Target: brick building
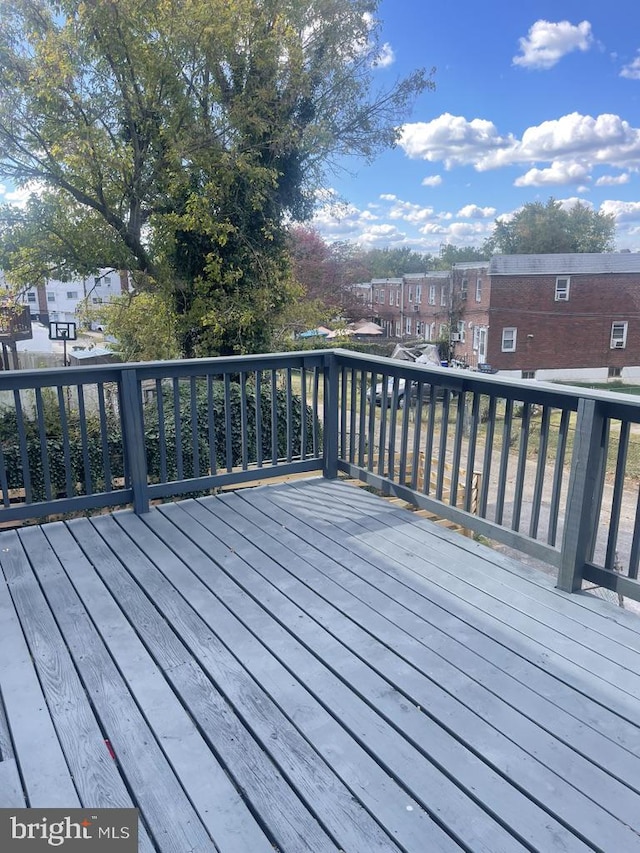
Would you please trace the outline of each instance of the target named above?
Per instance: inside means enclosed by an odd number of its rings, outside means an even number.
[[[609,378],[640,379],[640,252],[595,254],[495,255],[490,261],[458,263],[449,271],[408,274],[398,278],[374,280],[368,284],[370,313],[390,338],[436,341],[450,333],[452,359],[473,368],[486,364],[503,374],[526,378],[600,381]]]
[[[608,253],[604,254],[494,255],[489,265],[489,324],[487,360],[493,367],[508,375],[542,379],[558,378],[594,381],[616,378],[631,379],[640,377],[640,253]]]

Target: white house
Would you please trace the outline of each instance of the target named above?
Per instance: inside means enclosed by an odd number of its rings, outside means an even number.
[[[119,295],[127,288],[127,273],[110,268],[101,268],[97,274],[65,282],[55,279],[47,279],[43,287],[32,287],[23,294],[20,301],[30,307],[32,317],[43,322],[55,321],[66,322],[77,321],[77,308],[82,301],[87,300],[90,307],[109,302],[112,297]]]

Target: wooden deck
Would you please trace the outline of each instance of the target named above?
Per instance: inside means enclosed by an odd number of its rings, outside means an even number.
[[[141,814],[141,850],[241,853],[344,853],[466,851],[640,851],[640,621],[601,599],[555,591],[552,579],[343,483],[314,479],[162,506],[141,517],[128,512],[0,533],[0,561],[7,583],[0,582],[0,806],[138,806]]]

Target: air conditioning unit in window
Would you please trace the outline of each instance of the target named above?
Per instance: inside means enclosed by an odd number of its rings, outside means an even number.
[[[614,341],[614,348],[624,348],[624,341],[619,339]]]
[[[453,332],[452,334],[451,332],[450,338],[451,342],[460,342],[461,340],[461,334],[457,332]]]

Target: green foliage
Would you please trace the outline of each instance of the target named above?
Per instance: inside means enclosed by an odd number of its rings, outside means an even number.
[[[230,382],[228,412],[225,403],[224,382],[212,382],[211,408],[206,380],[196,382],[196,436],[193,435],[190,382],[180,383],[179,402],[176,415],[172,389],[163,389],[163,420],[159,418],[158,402],[154,399],[144,404],[145,441],[149,481],[161,481],[161,433],[165,443],[168,480],[178,479],[178,447],[182,453],[184,479],[195,475],[193,447],[197,445],[201,476],[208,474],[210,455],[209,415],[211,411],[214,430],[216,465],[222,472],[227,468],[226,448],[227,422],[230,426],[232,467],[242,465],[242,434],[246,435],[246,464],[257,462],[256,383],[246,383],[246,420],[243,421],[241,389],[239,382]],[[25,406],[22,420],[24,431],[33,501],[44,501],[46,497],[43,452],[48,466],[53,498],[67,496],[67,472],[75,493],[86,494],[85,458],[87,454],[92,487],[95,493],[105,489],[103,438],[99,416],[87,411],[84,424],[86,435],[85,443],[77,407],[71,395],[64,400],[65,429],[56,395],[44,389],[42,410],[46,442],[41,441],[35,406]],[[291,436],[291,454],[300,456],[302,444],[302,403],[300,395],[292,392],[290,411],[286,388],[277,387],[275,401],[278,458],[283,459],[288,453],[288,429]],[[5,409],[0,412],[0,441],[10,489],[23,490],[25,482],[17,418],[14,409]],[[112,480],[124,478],[123,444],[120,420],[113,406],[108,406],[106,442]],[[270,382],[265,376],[260,395],[260,422],[262,456],[267,465],[272,456],[272,394]],[[313,444],[312,409],[307,405],[305,412],[305,446],[307,454],[311,455]],[[322,428],[317,424],[318,451],[321,452]],[[71,465],[66,466],[65,443]]]
[[[78,3],[74,0],[23,0],[4,4],[0,38],[0,178],[22,186],[36,183],[46,191],[21,217],[9,208],[0,211],[0,254],[16,283],[29,283],[55,269],[65,276],[108,266],[135,271],[137,290],[160,294],[158,305],[175,313],[175,333],[181,353],[190,355],[267,350],[279,318],[296,294],[283,231],[284,223],[309,216],[328,168],[347,154],[370,160],[397,141],[400,127],[414,96],[433,85],[428,75],[419,70],[385,91],[374,88],[375,63],[381,49],[376,18],[377,0],[287,0],[138,0]]]
[[[439,255],[434,264],[433,268],[439,270],[450,270],[454,264],[459,263],[489,260],[491,253],[486,251],[486,247],[481,249],[472,246],[466,247],[458,247],[451,244],[446,244],[441,247]]]
[[[516,254],[606,252],[614,250],[615,220],[614,216],[591,210],[586,204],[577,203],[567,212],[558,201],[550,197],[545,205],[540,202],[528,203],[508,221],[497,220],[492,237],[486,242],[485,249],[491,253]]]
[[[114,334],[118,339],[117,350],[123,361],[128,362],[173,359],[178,358],[180,353],[176,332],[176,319],[175,314],[162,293],[143,292],[133,299],[128,293],[116,298],[109,303],[90,309],[92,318],[104,324],[106,332]]]

